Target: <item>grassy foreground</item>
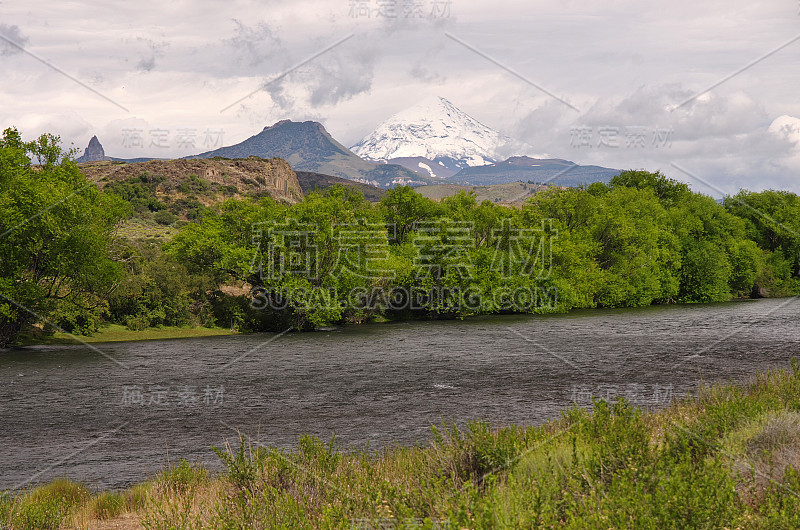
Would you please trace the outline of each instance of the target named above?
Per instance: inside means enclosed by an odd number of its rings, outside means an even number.
[[[746,385],[726,384],[703,388],[697,395],[656,413],[642,412],[621,401],[613,404],[598,401],[591,412],[575,408],[565,411],[561,419],[539,427],[494,429],[479,421],[462,430],[450,427],[435,431],[430,447],[391,447],[379,453],[340,452],[334,444],[303,436],[293,451],[255,446],[242,439],[241,446],[216,449],[227,471],[214,476],[201,467],[182,461],[142,484],[121,492],[92,492],[80,484],[62,480],[25,492],[0,494],[0,527],[21,528],[412,528],[528,528],[538,527],[605,528],[797,528],[800,522],[800,370],[794,361],[790,369],[758,374]]]

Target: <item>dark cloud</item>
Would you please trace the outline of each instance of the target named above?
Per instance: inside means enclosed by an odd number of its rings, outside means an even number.
[[[155,66],[155,55],[150,55],[149,57],[144,57],[137,63],[136,70],[148,72],[152,70]]]
[[[762,105],[746,94],[741,92],[722,95],[709,93],[696,98],[681,107],[675,107],[693,96],[693,92],[678,85],[642,86],[626,97],[614,100],[598,99],[580,116],[554,101],[549,101],[526,114],[519,120],[515,132],[521,139],[533,144],[546,143],[551,145],[547,149],[564,148],[577,129],[581,128],[594,133],[602,129],[615,131],[621,135],[630,130],[669,130],[672,142],[690,142],[702,149],[703,142],[712,142],[717,146],[727,143],[733,146],[736,139],[754,134],[762,135],[771,121]]]
[[[296,106],[309,106],[313,109],[346,101],[371,89],[374,76],[374,67],[380,52],[374,42],[363,36],[354,38],[314,59],[308,63],[284,76],[278,78],[273,81],[267,81],[264,88],[270,95],[275,105],[284,112],[294,111]],[[327,43],[322,43],[319,48],[323,49]]]
[[[29,38],[23,35],[20,29],[17,25],[8,25],[0,23],[0,34],[3,38],[0,41],[0,56],[5,56],[20,53],[22,50],[7,41],[9,40],[20,46],[24,47],[29,43]]]
[[[417,61],[412,66],[408,73],[414,78],[427,83],[443,82],[446,78],[439,73],[428,68],[424,61]]]
[[[330,61],[324,60],[312,68],[311,76],[312,80],[311,91],[309,101],[312,107],[316,108],[324,105],[334,105],[342,101],[346,101],[356,95],[369,91],[372,85],[376,56],[371,50],[364,48],[359,48],[349,54],[333,56]]]
[[[170,45],[165,42],[156,42],[150,39],[141,38],[137,38],[138,42],[142,43],[147,47],[147,51],[142,53],[136,67],[137,71],[150,72],[155,68],[156,63],[156,59],[164,56],[164,50]]]
[[[413,61],[409,73],[412,78],[428,83],[444,83],[447,79],[438,63],[434,62],[437,57],[445,48],[445,42],[440,39],[421,53],[422,56]]]
[[[512,130],[512,136],[537,147],[541,146],[545,150],[555,148],[554,141],[559,132],[569,128],[570,120],[574,118],[574,111],[566,107],[561,103],[553,100],[549,100],[523,115]]]
[[[169,43],[165,41],[156,41],[150,38],[142,37],[126,38],[122,40],[125,46],[124,51],[126,56],[124,60],[127,63],[135,61],[134,70],[141,72],[151,72],[156,66],[157,59],[163,58],[165,50],[169,47]]]
[[[238,24],[236,37],[225,42],[245,56],[253,58],[252,63],[269,59],[273,70],[272,79],[266,79],[263,88],[270,96],[277,109],[284,113],[306,112],[348,101],[357,96],[370,93],[375,79],[375,69],[379,63],[392,64],[402,55],[402,65],[399,70],[404,71],[413,79],[430,83],[444,83],[447,79],[433,60],[446,48],[446,40],[442,35],[442,25],[452,23],[455,19],[441,15],[437,18],[430,16],[431,3],[424,4],[421,16],[413,10],[419,2],[398,2],[388,6],[390,16],[377,16],[378,3],[373,3],[369,27],[358,27],[353,38],[284,76],[273,65],[279,56],[284,67],[288,69],[314,53],[315,49],[307,47],[301,52],[295,49],[284,48],[274,29],[264,24],[251,27]],[[328,32],[326,37],[315,40],[320,50],[346,35],[343,31],[338,34]],[[437,9],[445,9],[447,2],[437,2]],[[253,42],[258,43],[258,51],[253,49]]]
[[[283,51],[281,40],[274,29],[265,22],[258,22],[252,25],[248,25],[237,19],[232,19],[235,26],[233,37],[223,40],[224,44],[233,49],[236,62],[252,67],[261,65],[273,58]]]

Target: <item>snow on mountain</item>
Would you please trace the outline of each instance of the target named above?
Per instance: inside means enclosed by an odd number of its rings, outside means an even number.
[[[496,161],[498,147],[507,140],[498,132],[484,125],[459,109],[443,97],[431,97],[412,107],[393,115],[350,149],[361,157],[375,161],[391,161],[395,159],[423,158],[456,172],[462,168],[486,165]],[[435,173],[435,168],[418,166],[416,171]]]
[[[399,165],[421,174],[437,178],[448,178],[456,174],[460,169],[454,160],[447,158],[450,167],[446,167],[443,160],[435,161],[422,157],[399,157],[390,159],[389,158],[388,163]]]

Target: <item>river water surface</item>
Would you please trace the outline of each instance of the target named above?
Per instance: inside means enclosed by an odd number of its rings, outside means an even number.
[[[587,407],[594,398],[625,397],[641,407],[659,408],[697,388],[698,384],[724,380],[744,380],[756,371],[788,366],[791,358],[800,354],[800,300],[792,298],[690,306],[661,306],[638,309],[580,311],[554,316],[498,316],[446,322],[409,322],[347,327],[339,331],[253,335],[97,344],[95,349],[84,346],[36,346],[0,353],[0,489],[13,489],[65,476],[99,488],[119,488],[144,479],[168,463],[184,458],[219,467],[211,447],[237,442],[238,432],[263,444],[289,448],[303,432],[329,440],[334,433],[342,446],[378,449],[390,444],[429,443],[431,426],[447,421],[488,420],[495,426],[511,424],[534,425],[559,416],[561,410],[573,403]]]

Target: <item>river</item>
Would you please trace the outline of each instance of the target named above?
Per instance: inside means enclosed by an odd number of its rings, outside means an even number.
[[[237,442],[239,433],[261,444],[290,448],[304,432],[329,440],[334,435],[343,447],[379,449],[391,444],[425,444],[431,441],[430,426],[483,418],[495,425],[539,425],[573,403],[589,407],[593,398],[625,397],[648,410],[661,407],[708,382],[745,379],[757,371],[788,366],[791,358],[800,352],[800,300],[793,298],[733,302],[721,304],[576,311],[563,315],[531,316],[493,316],[454,321],[401,322],[358,326],[313,333],[257,334],[190,339],[105,343],[88,346],[33,346],[0,353],[0,489],[16,489],[60,477],[81,481],[96,489],[117,489],[147,478],[167,463],[185,459],[219,467],[211,447]]]

